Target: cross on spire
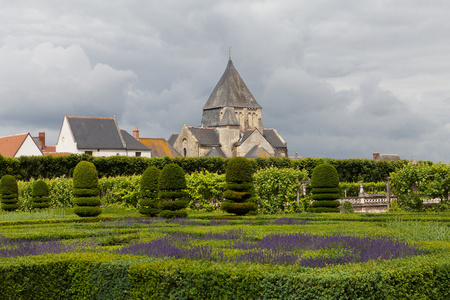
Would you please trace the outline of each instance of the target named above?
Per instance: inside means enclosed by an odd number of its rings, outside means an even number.
[[[229,48],[229,60],[231,60],[231,45]]]

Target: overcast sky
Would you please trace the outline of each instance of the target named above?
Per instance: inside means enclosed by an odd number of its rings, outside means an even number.
[[[18,1],[0,0],[0,136],[29,132],[36,137],[40,131],[46,131],[47,145],[55,145],[65,114],[72,116],[116,117],[120,127],[131,133],[137,125],[142,137],[168,137],[173,133],[179,132],[184,124],[194,126],[201,123],[202,108],[226,68],[230,45],[232,62],[262,108],[264,128],[276,128],[288,144],[289,154],[306,157],[355,158],[371,158],[374,151],[384,154],[399,154],[401,158],[450,163],[450,1],[383,0],[275,1],[145,0],[87,1]]]

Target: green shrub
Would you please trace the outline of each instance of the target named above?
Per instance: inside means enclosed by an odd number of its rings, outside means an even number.
[[[354,213],[354,209],[352,203],[349,201],[344,201],[344,204],[343,202],[342,207],[345,213]]]
[[[49,189],[47,184],[45,181],[41,180],[37,180],[33,185],[32,194],[32,208],[46,208],[50,207]]]
[[[90,162],[86,161],[80,161],[75,168],[73,175],[73,185],[74,189],[98,189],[98,173],[94,164]]]
[[[312,212],[341,212],[337,207],[341,204],[335,200],[340,197],[339,180],[339,176],[337,171],[335,167],[328,163],[324,163],[319,165],[315,167],[311,177],[311,189],[312,194],[311,198],[316,201],[314,201],[309,209]]]
[[[18,199],[18,194],[19,194],[17,181],[14,176],[10,175],[5,175],[1,178],[0,183],[1,208],[6,211],[13,211],[19,208]]]
[[[159,213],[158,202],[158,182],[160,174],[160,170],[153,166],[149,166],[143,174],[141,178],[140,184],[141,192],[141,198],[139,201],[139,211],[140,213],[151,217],[155,216]]]
[[[73,201],[75,205],[74,210],[73,208],[74,213],[81,217],[93,217],[98,216],[101,212],[100,204],[101,203],[98,191],[98,174],[94,164],[90,162],[84,161],[80,161],[75,168],[73,177],[74,195],[79,195],[76,197],[74,197]],[[89,189],[92,192],[88,192]]]
[[[221,205],[221,210],[238,215],[244,215],[257,210],[256,200],[254,197],[255,192],[253,182],[253,167],[249,160],[242,157],[237,157],[229,160],[225,177],[226,179],[226,186],[227,190],[223,193],[223,197],[226,199]]]
[[[170,164],[165,166],[162,170],[160,174],[158,187],[160,191],[166,191],[182,190],[186,189],[186,183],[184,170],[179,166],[175,164]]]
[[[335,208],[341,205],[339,201],[329,200],[324,200],[322,201],[314,201],[311,205],[312,208],[317,207],[326,207]]]
[[[227,165],[226,172],[226,177],[225,179],[227,183],[234,183],[253,182],[253,167],[250,161],[245,158],[241,157],[236,157],[229,160]]]
[[[216,205],[221,197],[224,190],[225,182],[225,174],[212,173],[207,171],[201,172],[195,172],[191,174],[186,174],[186,180],[188,197],[190,201],[188,206],[193,209],[206,209],[211,211],[216,209]]]
[[[171,218],[181,216],[187,216],[186,212],[182,209],[186,208],[188,203],[186,190],[186,182],[184,170],[179,166],[175,164],[169,164],[164,167],[160,173],[158,184],[159,192],[159,198],[160,200],[158,205],[162,210],[159,216],[167,218]]]

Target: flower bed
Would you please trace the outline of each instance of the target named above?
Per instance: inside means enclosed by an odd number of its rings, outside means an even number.
[[[405,222],[395,216],[390,219],[388,214],[376,219],[368,215],[356,220],[354,216],[333,216],[324,214],[319,217],[312,215],[298,215],[298,217],[245,217],[237,219],[173,219],[169,221],[160,218],[146,219],[131,217],[115,219],[109,215],[103,222],[97,218],[92,222],[27,223],[10,221],[0,227],[2,234],[0,238],[0,280],[3,285],[1,299],[31,299],[60,297],[76,299],[157,299],[161,298],[216,299],[284,299],[290,297],[300,299],[316,299],[337,297],[377,299],[384,298],[404,298],[445,299],[449,297],[448,287],[450,270],[450,238],[447,215],[430,215],[414,220],[415,216],[405,216]],[[421,229],[429,230],[426,236]],[[407,230],[408,235],[403,234],[402,229]]]

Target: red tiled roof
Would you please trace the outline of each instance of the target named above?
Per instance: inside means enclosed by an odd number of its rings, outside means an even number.
[[[17,152],[25,140],[29,133],[25,133],[23,134],[16,135],[12,136],[2,137],[0,139],[0,154],[1,154],[5,157],[14,157],[14,156]]]
[[[56,152],[56,146],[46,146],[44,152],[43,150],[43,155],[50,155],[55,157],[60,156],[67,156],[71,154],[72,153],[66,152]]]

